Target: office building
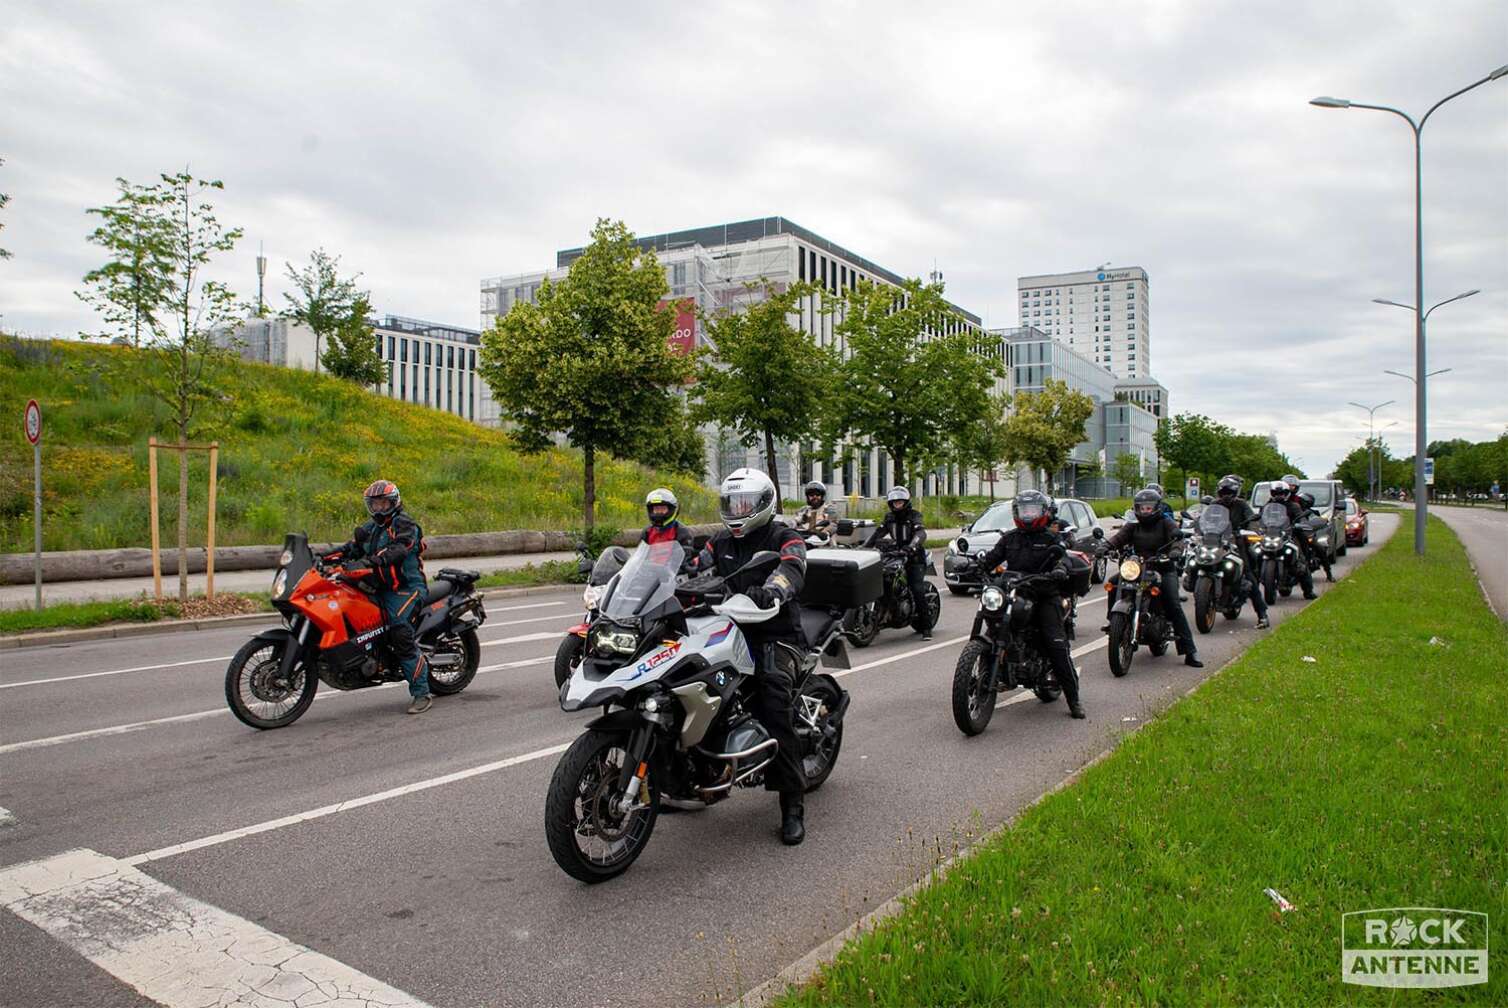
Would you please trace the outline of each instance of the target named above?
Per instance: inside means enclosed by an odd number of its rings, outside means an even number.
[[[654,249],[667,278],[670,300],[684,303],[676,341],[687,349],[705,344],[694,308],[708,314],[740,310],[763,299],[763,291],[747,287],[765,280],[777,291],[799,282],[815,282],[823,291],[803,299],[791,322],[821,345],[843,349],[835,314],[823,310],[824,304],[865,282],[899,285],[902,276],[784,218],[775,216],[638,238],[639,247]],[[811,456],[795,444],[776,447],[782,489],[793,498],[795,485],[816,478],[828,483],[832,495],[880,496],[889,488],[892,472],[884,452],[872,447],[857,450],[846,463]],[[584,248],[559,250],[554,269],[481,280],[481,324],[485,330],[519,301],[534,302],[543,281],[561,279]],[[741,445],[733,433],[706,428],[708,481],[714,484],[734,469],[747,465],[763,467],[762,452]],[[911,489],[928,494],[979,491],[978,475],[959,473],[955,467],[944,466],[924,477],[925,485]],[[979,316],[955,305],[956,316],[948,331],[985,335]],[[1001,381],[996,390],[1004,393],[1007,384]]]
[[[389,315],[373,324],[379,353],[388,369],[387,379],[377,390],[390,397],[439,409],[481,424],[498,425],[498,411],[486,383],[479,378],[476,371],[480,337],[479,331],[397,316]]]
[[[304,370],[315,370],[316,348],[314,331],[301,323],[279,317],[252,317],[236,325],[217,328],[211,332],[210,339],[213,344],[224,349],[234,349],[244,360]]]
[[[1147,272],[1139,267],[1107,268],[1018,278],[1018,307],[1020,324],[1036,328],[1067,345],[1087,359],[1122,379],[1147,378],[1150,374],[1150,316]]]
[[[1159,419],[1169,417],[1167,389],[1154,378],[1149,377],[1144,379],[1128,379],[1117,381],[1115,387],[1116,397],[1139,404]]]

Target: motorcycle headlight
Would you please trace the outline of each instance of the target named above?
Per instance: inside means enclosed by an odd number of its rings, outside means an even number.
[[[1278,538],[1272,537],[1267,537],[1262,540],[1262,545],[1266,548],[1276,548],[1279,544]]]
[[[1137,560],[1131,559],[1126,559],[1120,564],[1119,571],[1120,576],[1123,581],[1133,581],[1138,579],[1142,571],[1142,566]]]
[[[583,601],[585,609],[596,609],[602,594],[603,586],[589,585],[583,589]]]
[[[631,656],[637,651],[639,640],[638,634],[632,631],[623,629],[611,624],[602,624],[593,629],[591,636],[591,645],[593,650],[600,654],[611,655]]]
[[[1227,569],[1232,569],[1236,566],[1233,560],[1227,558],[1222,565]]]
[[[991,586],[984,589],[981,594],[981,606],[985,611],[995,612],[1002,608],[1004,601],[1004,594],[999,588]]]
[[[271,595],[275,598],[280,597],[284,595],[287,587],[288,577],[288,573],[286,569],[280,569],[276,574],[272,584]]]
[[[285,549],[280,555],[278,562],[279,566],[285,566],[291,563],[293,559],[293,552],[289,549]]]

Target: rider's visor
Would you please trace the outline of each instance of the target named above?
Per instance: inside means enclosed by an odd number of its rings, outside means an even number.
[[[766,501],[768,493],[756,490],[736,491],[720,495],[719,505],[721,517],[726,520],[738,520],[748,518],[757,513]]]
[[[375,517],[389,514],[394,510],[395,504],[390,497],[369,497],[365,499],[368,512]]]
[[[1157,503],[1143,502],[1135,505],[1135,512],[1137,516],[1148,516],[1156,514],[1161,510]]]
[[[1017,513],[1020,520],[1028,524],[1034,523],[1043,517],[1046,512],[1045,506],[1039,503],[1026,503],[1018,506]]]

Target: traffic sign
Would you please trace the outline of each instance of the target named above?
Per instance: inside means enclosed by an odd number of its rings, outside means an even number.
[[[1198,498],[1200,495],[1200,479],[1197,477],[1188,477],[1186,487],[1185,498]]]
[[[1435,479],[1435,460],[1431,457],[1426,457],[1424,461],[1424,470],[1425,484],[1433,487]]]
[[[27,439],[33,446],[39,443],[42,423],[40,407],[36,400],[28,400],[24,416],[24,431]]]

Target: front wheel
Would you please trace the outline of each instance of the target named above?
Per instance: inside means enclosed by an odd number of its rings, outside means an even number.
[[[928,611],[929,628],[936,627],[940,619],[941,601],[940,594],[935,585],[929,582],[924,585],[924,598]]]
[[[856,647],[862,648],[871,645],[878,636],[881,622],[878,603],[871,602],[850,611],[845,627],[845,633],[850,641]]]
[[[1108,643],[1110,670],[1115,677],[1124,677],[1130,670],[1136,644],[1131,635],[1130,622],[1127,614],[1116,612],[1109,616]]]
[[[1196,582],[1194,589],[1194,604],[1197,628],[1201,634],[1207,634],[1212,631],[1215,621],[1215,611],[1213,603],[1213,581],[1208,577],[1200,576]]]
[[[426,654],[445,655],[459,655],[460,663],[447,668],[438,669],[431,665],[428,677],[431,692],[439,696],[453,695],[462,691],[472,682],[479,668],[481,652],[478,637],[474,629],[467,629],[458,634],[449,634],[441,637],[425,648]]]
[[[1093,582],[1102,584],[1106,579],[1108,562],[1105,556],[1100,556],[1095,558],[1093,565],[1092,572]]]
[[[545,822],[548,845],[555,861],[568,875],[587,883],[601,883],[624,873],[640,855],[650,839],[661,803],[654,781],[646,774],[632,806],[625,809],[618,783],[627,755],[628,733],[591,730],[583,734],[565,751],[551,778],[546,801]]]
[[[567,635],[558,646],[554,661],[554,678],[558,690],[568,681],[583,658],[585,647],[585,638],[572,633]]]
[[[820,788],[835,767],[842,743],[843,726],[841,720],[835,725],[830,721],[842,704],[842,693],[830,679],[814,677],[807,682],[799,694],[796,715],[804,730],[797,733],[807,735],[801,756],[806,792],[813,792]]]
[[[992,717],[995,707],[995,691],[989,687],[988,660],[990,646],[982,640],[971,640],[965,644],[956,664],[952,687],[952,710],[956,725],[966,736],[976,736],[984,731]]]
[[[1270,606],[1276,603],[1277,595],[1277,563],[1272,560],[1268,560],[1263,563],[1262,574],[1262,590],[1266,604]]]
[[[226,700],[233,714],[246,725],[262,730],[284,727],[296,721],[308,708],[314,699],[318,680],[306,663],[299,659],[287,680],[281,677],[281,666],[285,647],[294,646],[291,640],[274,641],[258,638],[248,642],[233,657],[227,669],[225,684]]]

